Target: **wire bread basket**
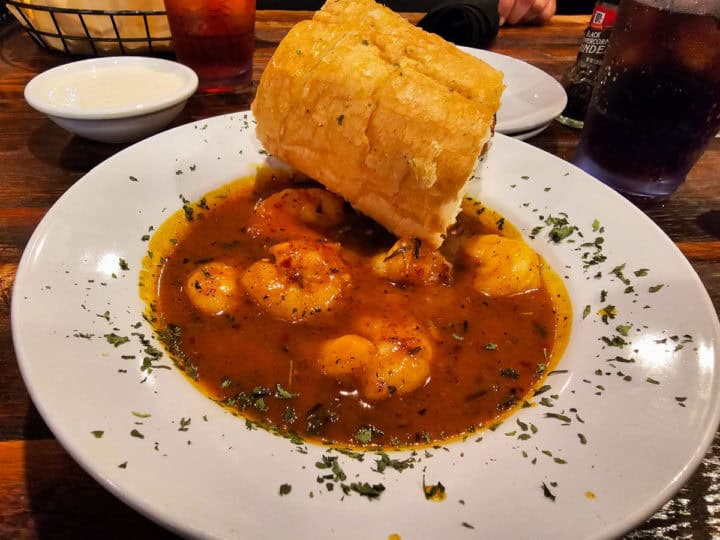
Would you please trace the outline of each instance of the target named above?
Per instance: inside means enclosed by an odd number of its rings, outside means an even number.
[[[89,9],[67,6],[65,0],[54,0],[55,5],[47,5],[53,0],[44,0],[45,4],[38,4],[31,0],[5,0],[6,6],[25,29],[40,46],[74,55],[94,56],[136,54],[161,54],[171,51],[171,36],[164,9]],[[162,8],[164,4],[160,1],[155,7]],[[91,2],[96,6],[104,2]]]

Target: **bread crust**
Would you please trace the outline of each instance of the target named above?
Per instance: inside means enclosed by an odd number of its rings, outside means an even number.
[[[426,33],[372,0],[329,0],[311,20],[298,23],[281,42],[263,74],[252,108],[257,124],[257,137],[269,152],[346,198],[355,208],[379,222],[399,237],[418,237],[438,247],[458,213],[465,183],[475,168],[479,154],[491,136],[493,123],[503,88],[502,73],[433,34]]]

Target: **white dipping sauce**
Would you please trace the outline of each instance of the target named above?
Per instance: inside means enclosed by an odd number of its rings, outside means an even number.
[[[135,108],[141,108],[145,105],[162,100],[178,92],[185,82],[180,74],[168,71],[161,71],[139,64],[95,66],[91,69],[80,71],[69,71],[38,81],[37,94],[46,96],[49,105],[70,110],[111,110]]]

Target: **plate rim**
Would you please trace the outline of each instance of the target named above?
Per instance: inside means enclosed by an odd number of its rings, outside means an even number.
[[[509,55],[490,50],[464,46],[457,46],[461,50],[492,65],[488,59],[495,58],[521,66],[525,70],[540,77],[555,89],[560,100],[555,107],[544,107],[549,111],[542,114],[525,115],[529,120],[516,119],[511,122],[506,122],[510,126],[498,124],[495,129],[501,134],[510,135],[531,131],[551,122],[563,111],[567,103],[567,94],[560,82],[543,70],[525,61]]]

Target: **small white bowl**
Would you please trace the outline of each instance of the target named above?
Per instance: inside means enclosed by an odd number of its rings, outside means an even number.
[[[64,128],[85,138],[111,143],[122,143],[136,141],[160,130],[169,124],[183,109],[187,100],[197,90],[198,78],[193,70],[176,62],[155,58],[131,56],[96,58],[69,63],[46,71],[33,78],[25,87],[24,95],[27,102],[35,109],[45,114],[54,122]]]

